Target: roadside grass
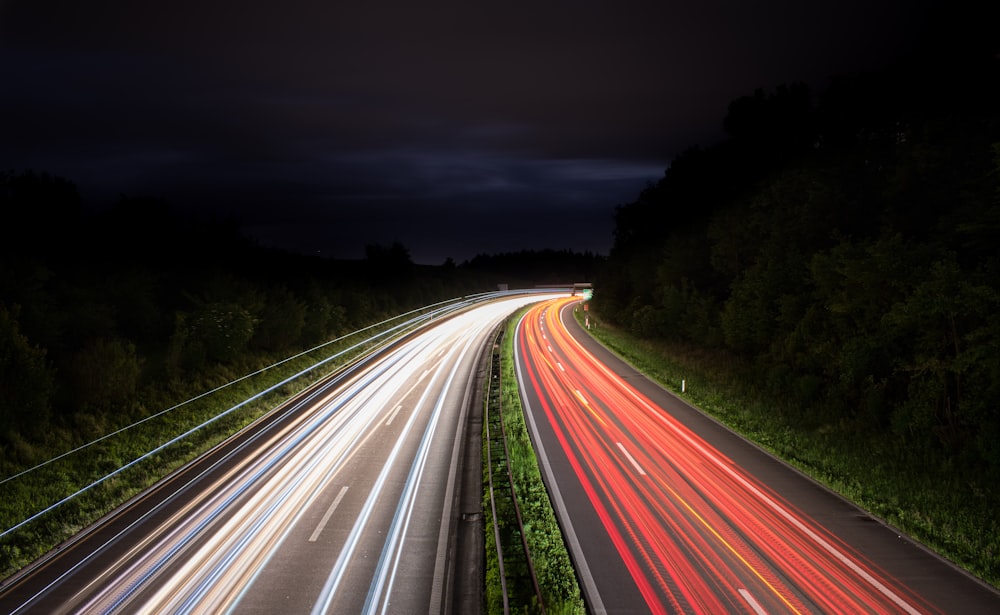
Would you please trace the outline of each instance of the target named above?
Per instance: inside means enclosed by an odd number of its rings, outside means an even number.
[[[48,452],[42,446],[16,442],[39,466],[33,469],[15,466],[0,455],[0,532],[7,534],[0,538],[0,579],[10,576],[148,488],[369,349],[367,345],[345,340],[319,348],[268,369],[270,357],[245,357],[241,363],[200,373],[196,382],[173,383],[169,390],[148,388],[139,394],[135,409],[106,435],[89,430],[93,443],[74,452]],[[347,353],[280,386],[282,382],[350,348]],[[55,442],[73,441],[69,434],[52,434]],[[87,425],[75,425],[77,432],[88,433]],[[183,438],[178,437],[215,418]],[[156,454],[146,455],[163,446]],[[251,374],[241,380],[239,374]]]
[[[790,418],[801,414],[801,409],[790,407],[793,401],[766,396],[755,386],[750,367],[722,354],[676,344],[638,339],[590,315],[592,336],[631,365],[698,408],[822,484],[991,585],[1000,588],[1000,492],[984,478],[962,471],[957,460],[913,450],[897,439],[862,434],[849,422],[800,427]],[[583,313],[576,312],[576,319],[583,324]]]

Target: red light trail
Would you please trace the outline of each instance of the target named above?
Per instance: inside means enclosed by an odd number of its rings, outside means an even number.
[[[575,476],[621,560],[605,565],[625,566],[651,613],[777,613],[931,613],[939,611],[747,472],[600,362],[567,332],[559,313],[576,299],[566,298],[534,306],[520,322],[516,342],[523,383],[539,401],[535,419],[547,421]]]

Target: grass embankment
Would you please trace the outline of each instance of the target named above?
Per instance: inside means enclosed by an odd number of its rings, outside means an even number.
[[[44,442],[20,445],[26,449],[20,457],[32,460],[35,469],[14,465],[0,454],[0,470],[4,479],[0,486],[0,532],[24,523],[0,539],[0,578],[8,577],[174,471],[199,456],[369,348],[344,339],[269,367],[273,359],[266,357],[246,357],[237,365],[218,367],[200,374],[197,381],[174,382],[168,387],[149,387],[138,395],[137,410],[124,417],[109,435],[86,429],[87,425],[72,426],[75,431],[88,434],[93,443],[73,451],[47,449]],[[52,434],[52,440],[61,443],[72,440],[69,434]],[[182,439],[178,437],[215,417],[220,417]],[[283,385],[275,386],[305,370],[307,372]],[[314,369],[310,369],[339,353],[345,353]],[[143,457],[159,447],[165,447],[153,455]],[[37,514],[37,520],[22,523]],[[157,408],[156,412],[141,410],[145,408]]]
[[[539,585],[546,614],[582,614],[586,612],[573,566],[543,482],[535,453],[526,426],[513,364],[513,342],[516,325],[524,310],[509,320],[499,349],[495,351],[494,362],[499,358],[501,390],[497,400],[492,401],[493,395],[486,396],[490,414],[501,410],[508,443],[512,477],[524,526],[524,532]],[[508,593],[512,613],[538,613],[531,580],[518,560],[518,552],[523,550],[512,505],[498,489],[498,476],[506,474],[506,467],[499,467],[503,462],[493,458],[494,488],[497,492],[497,500],[501,539],[507,572]],[[484,495],[485,538],[486,544],[487,614],[503,613],[499,583],[499,577],[488,490]],[[491,442],[484,440],[484,472],[490,472],[485,459],[485,451]],[[494,440],[499,436],[491,433]]]
[[[926,457],[907,450],[905,444],[888,438],[859,437],[848,423],[814,429],[798,427],[782,418],[794,414],[782,411],[782,405],[790,402],[756,394],[749,368],[731,359],[704,350],[638,339],[600,321],[591,313],[591,335],[646,375],[767,450],[992,585],[1000,587],[1000,520],[995,512],[1000,504],[997,492],[962,471],[960,459]],[[683,380],[686,392],[680,393]]]

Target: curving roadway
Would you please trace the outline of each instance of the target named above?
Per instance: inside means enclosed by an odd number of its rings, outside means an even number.
[[[180,471],[0,586],[0,613],[450,613],[482,600],[476,586],[470,599],[462,580],[481,555],[475,548],[475,531],[481,532],[481,491],[463,488],[462,466],[481,478],[479,451],[468,448],[481,438],[479,427],[468,420],[467,412],[479,390],[480,360],[493,332],[512,311],[550,296],[528,295],[484,303],[428,327],[307,392]],[[462,543],[472,530],[471,547]]]
[[[590,611],[594,613],[984,613],[1000,613],[1000,594],[737,435],[641,375],[593,340],[572,318],[576,299],[564,298],[533,306],[519,323],[515,343],[515,361],[530,430]]]

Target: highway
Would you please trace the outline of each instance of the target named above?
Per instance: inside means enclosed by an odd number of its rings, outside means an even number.
[[[1000,594],[752,444],[652,382],[595,342],[573,319],[574,297],[534,305],[519,323],[515,341],[515,367],[522,389],[528,425],[590,612],[595,613],[1000,613]]]
[[[482,554],[459,537],[481,531],[481,491],[463,488],[461,467],[481,478],[479,448],[482,426],[466,419],[480,389],[480,360],[497,326],[516,309],[551,296],[516,296],[478,305],[418,332],[307,392],[176,473],[52,554],[6,582],[0,590],[0,613],[449,613],[461,609],[465,568]]]

